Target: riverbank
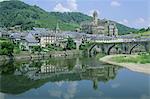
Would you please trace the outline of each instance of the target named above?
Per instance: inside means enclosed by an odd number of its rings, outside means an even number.
[[[70,56],[79,55],[83,52],[82,51],[72,50],[69,50],[65,51],[53,51],[45,53],[36,53],[32,54],[27,52],[23,52],[19,54],[14,54],[13,58],[12,59],[16,61],[23,60],[29,60],[40,59],[54,57],[63,57]],[[2,62],[9,61],[11,58],[5,55],[0,55],[0,62]]]
[[[130,58],[128,57],[133,58],[133,60],[131,60],[132,62],[134,60],[134,58],[138,56],[139,55],[124,55],[120,54],[122,55],[110,55],[100,58],[100,62],[101,60],[102,62],[110,64],[124,67],[136,72],[141,72],[142,73],[149,74],[150,76],[150,63],[139,63],[131,62],[127,62],[123,60],[121,61],[123,62],[119,61],[119,62],[114,59],[117,58],[123,57]]]

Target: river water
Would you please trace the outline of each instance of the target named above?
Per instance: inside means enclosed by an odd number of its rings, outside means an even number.
[[[106,64],[99,62],[96,58],[78,57],[69,57],[65,58],[57,58],[41,60],[14,62],[5,63],[0,66],[0,85],[1,83],[0,90],[0,99],[150,99],[150,75],[134,72],[129,70],[125,68],[120,67]]]

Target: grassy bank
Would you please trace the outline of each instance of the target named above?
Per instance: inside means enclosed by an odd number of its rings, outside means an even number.
[[[150,63],[150,53],[145,54],[147,53],[144,54],[136,55],[120,56],[117,56],[112,58],[111,60],[119,63],[132,63],[143,64]]]
[[[118,55],[110,55],[100,58],[100,61],[106,63],[118,66],[124,67],[136,72],[140,72],[146,74],[150,74],[150,54],[134,55],[127,55],[122,54]]]
[[[107,55],[103,54],[105,53],[100,53],[96,55],[96,59],[99,59]]]

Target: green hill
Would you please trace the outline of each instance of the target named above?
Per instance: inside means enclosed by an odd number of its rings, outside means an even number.
[[[21,25],[21,27],[23,30],[30,29],[33,27],[49,28],[54,29],[56,27],[56,23],[58,22],[60,23],[60,27],[64,30],[73,30],[77,27],[79,27],[79,25],[78,24],[68,23],[62,21],[53,15],[45,11],[37,6],[31,6],[20,1],[14,0],[10,0],[12,1],[8,1],[0,2],[0,27],[12,27],[16,25]]]
[[[137,30],[138,29],[131,28],[126,26],[119,23],[116,23],[116,25],[118,29],[119,34],[125,35],[123,34],[129,34],[131,32],[136,32]]]
[[[33,6],[26,4],[23,2],[16,0],[10,0],[12,1],[8,1],[0,2],[0,27],[12,27],[16,25],[20,25],[22,30],[32,29],[32,27],[37,27],[46,28],[55,29],[57,22],[59,22],[60,28],[63,30],[74,30],[77,28],[79,28],[81,22],[85,21],[89,21],[92,20],[92,17],[89,16],[81,13],[79,12],[67,12],[63,13],[57,12],[47,12],[37,6]],[[120,35],[121,34],[125,34],[137,30],[132,28],[131,28],[118,23],[116,23],[117,26],[119,30]]]

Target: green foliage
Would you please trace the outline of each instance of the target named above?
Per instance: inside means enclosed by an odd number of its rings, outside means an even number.
[[[96,59],[99,59],[105,56],[105,54],[103,53],[99,53],[96,55]]]
[[[129,34],[131,32],[136,32],[137,30],[138,29],[131,28],[126,26],[119,23],[117,23],[115,22],[118,29],[119,34],[122,35]]]
[[[33,46],[32,49],[33,54],[35,52],[41,52],[42,50],[43,49],[39,46]]]
[[[13,51],[15,54],[19,54],[21,51],[19,47],[17,46],[15,46]]]
[[[137,30],[139,31],[134,32],[134,33],[138,39],[139,38],[143,37],[146,38],[150,38],[150,27],[146,28],[144,28]]]
[[[142,28],[135,32],[136,33],[142,33],[149,32],[150,31],[150,27],[146,28]]]
[[[66,23],[72,23],[79,24],[84,21],[91,20],[92,20],[92,17],[90,17],[79,12],[66,12],[62,13],[58,12],[51,12],[50,15],[52,15]]]
[[[14,44],[12,42],[8,41],[4,40],[6,41],[1,42],[3,41],[0,42],[0,55],[8,55],[12,56],[14,47]]]
[[[76,48],[76,44],[73,39],[69,37],[67,40],[67,44],[66,48],[67,50],[71,50]]]
[[[86,42],[84,44],[83,42],[80,46],[80,50],[82,50],[87,51],[88,49],[92,44],[93,43]]]
[[[146,53],[144,54],[140,54],[136,56],[119,56],[112,58],[112,60],[120,63],[125,63],[123,62],[128,63],[142,63],[140,64],[150,63],[150,53]]]
[[[59,47],[61,46],[57,46],[54,44],[48,44],[47,47],[48,50],[51,51],[63,51],[63,48]]]

